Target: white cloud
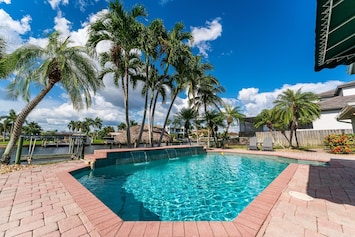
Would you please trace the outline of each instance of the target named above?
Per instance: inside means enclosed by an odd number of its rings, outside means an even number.
[[[204,57],[208,57],[208,53],[207,52],[211,50],[211,48],[209,42],[215,40],[222,35],[222,26],[220,22],[221,18],[217,18],[212,21],[212,22],[206,21],[207,26],[205,27],[191,27],[191,33],[193,37],[192,47],[193,46],[198,48],[200,52]]]
[[[59,11],[58,14],[55,18],[54,21],[55,24],[54,29],[62,34],[62,37],[66,37],[65,38],[70,35],[71,23],[71,22],[64,17],[62,17],[62,15]]]
[[[27,15],[22,18],[19,20],[15,20],[6,12],[2,9],[0,9],[0,35],[5,41],[7,46],[6,48],[8,52],[11,52],[20,46],[23,42],[21,35],[25,34],[31,30],[30,23],[31,19],[32,20],[31,16]]]
[[[44,48],[46,47],[48,43],[48,39],[46,38],[36,38],[30,37],[28,41],[29,44],[36,45],[40,47]]]
[[[52,9],[55,10],[59,7],[60,4],[65,5],[67,5],[69,2],[69,0],[48,0],[48,2],[51,6]]]
[[[101,0],[77,0],[76,3],[79,7],[80,11],[85,12],[86,8],[88,5],[92,5],[100,1]]]
[[[2,3],[2,2],[6,4],[11,4],[11,0],[0,0],[0,3]]]
[[[159,4],[162,5],[164,5],[168,3],[168,2],[172,2],[174,0],[159,0]]]

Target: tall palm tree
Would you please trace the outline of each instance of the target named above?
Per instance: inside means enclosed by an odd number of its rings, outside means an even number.
[[[149,86],[153,84],[156,77],[157,72],[153,63],[155,63],[160,55],[158,51],[160,44],[158,38],[161,38],[164,33],[165,33],[165,29],[162,20],[156,19],[149,24],[149,26],[143,28],[139,38],[139,47],[143,54],[144,60],[144,69],[142,78],[144,85],[142,92],[145,98],[144,110],[142,118],[141,127],[137,139],[135,146],[136,148],[140,143],[143,132],[147,113],[149,98],[149,94],[154,94],[154,86]]]
[[[300,124],[308,123],[320,117],[320,107],[317,101],[319,101],[319,97],[315,94],[311,92],[302,92],[300,87],[296,92],[290,89],[283,91],[277,98],[274,102],[277,119],[285,125],[289,125],[290,130],[289,145],[291,148],[292,146],[293,133],[294,133],[296,142],[297,148],[299,147],[296,131]]]
[[[183,123],[185,130],[186,134],[184,135],[187,136],[189,144],[191,144],[190,137],[189,139],[190,129],[192,125],[194,119],[195,120],[197,115],[195,110],[191,108],[184,108],[180,110],[176,118]]]
[[[158,99],[161,94],[163,85],[169,80],[169,72],[171,68],[177,65],[177,61],[183,57],[191,53],[191,49],[185,42],[192,39],[192,36],[190,32],[183,32],[184,26],[181,22],[174,24],[173,29],[165,34],[159,38],[161,46],[162,54],[162,64],[164,68],[163,76],[161,76],[155,91],[154,100],[151,115],[151,120],[149,126],[151,133],[154,123],[154,118],[156,106]]]
[[[63,89],[67,91],[70,98],[75,109],[82,109],[85,104],[88,108],[91,104],[91,92],[96,92],[103,84],[96,78],[97,72],[91,59],[86,53],[86,49],[82,47],[68,47],[70,42],[69,37],[62,41],[58,32],[54,32],[49,37],[47,46],[44,48],[32,45],[24,45],[11,54],[10,61],[16,70],[16,74],[13,80],[9,85],[8,90],[9,94],[15,97],[22,96],[28,103],[18,115],[8,144],[2,156],[2,163],[10,163],[10,156],[17,141],[21,133],[22,126],[28,115],[40,102],[55,85],[59,83]],[[32,81],[43,85],[43,89],[30,101],[30,88],[29,86]]]
[[[5,43],[4,39],[0,36],[0,59],[1,59],[5,51]]]
[[[102,78],[107,74],[113,74],[115,84],[121,86],[124,98],[125,116],[127,128],[127,146],[131,147],[131,141],[129,119],[129,89],[132,78],[133,77],[138,74],[137,68],[141,65],[137,49],[139,45],[139,38],[140,34],[144,28],[142,24],[137,21],[138,17],[147,15],[145,8],[139,5],[134,6],[130,11],[125,11],[122,3],[117,0],[109,4],[109,11],[101,15],[98,20],[90,25],[89,32],[88,46],[94,51],[100,42],[107,41],[111,43],[110,50],[109,52],[102,53],[100,56],[101,65],[113,64],[113,66],[104,68],[101,73],[100,78]]]
[[[188,95],[191,101],[191,104],[195,105],[196,104],[195,97],[197,92],[197,88],[198,88],[201,82],[207,78],[206,73],[208,71],[213,70],[213,66],[211,64],[207,63],[202,63],[201,60],[201,56],[193,56],[189,62],[188,66],[189,70],[189,79],[187,83],[188,89]]]
[[[208,105],[213,107],[218,108],[223,105],[223,101],[222,100],[217,94],[219,94],[225,92],[225,91],[224,87],[220,85],[218,79],[210,75],[209,76],[205,76],[200,82],[196,90],[196,94],[194,98],[194,104],[192,104],[193,102],[191,98],[190,97],[190,102],[197,112],[201,108],[203,108],[204,113],[206,113]]]
[[[5,53],[5,42],[3,38],[1,36],[0,38],[0,78],[4,78],[6,77],[6,73],[5,62],[3,58],[3,56]]]
[[[181,55],[179,59],[174,63],[175,70],[176,70],[175,74],[171,76],[168,85],[170,85],[171,93],[171,101],[166,115],[160,136],[158,143],[158,147],[161,144],[163,136],[165,132],[165,128],[168,121],[171,110],[177,97],[188,85],[193,79],[190,75],[190,71],[189,62],[191,61],[192,55],[189,51],[185,51],[186,53],[185,55]]]

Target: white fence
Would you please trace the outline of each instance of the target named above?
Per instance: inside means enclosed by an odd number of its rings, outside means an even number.
[[[324,139],[327,135],[332,134],[353,134],[353,133],[352,129],[338,129],[320,130],[300,129],[298,130],[297,131],[297,135],[298,141],[300,146],[323,146],[324,144]],[[279,131],[275,131],[271,132],[256,132],[256,136],[258,141],[261,142],[263,141],[265,137],[272,137],[274,142],[275,147],[276,146],[287,146],[289,145],[287,140],[283,134]],[[286,130],[285,134],[289,139],[290,131],[287,131]],[[293,140],[292,144],[296,146],[296,143],[294,135],[293,136]]]

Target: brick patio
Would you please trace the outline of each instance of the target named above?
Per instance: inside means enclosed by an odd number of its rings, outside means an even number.
[[[228,222],[131,222],[123,221],[74,179],[68,172],[77,169],[87,166],[83,161],[73,161],[41,166],[12,173],[0,175],[0,236],[143,236],[199,236],[203,237],[214,236],[355,236],[355,156],[345,155],[333,155],[322,152],[269,152],[236,150],[232,152],[273,155],[310,160],[330,161],[330,167],[318,167],[296,164],[289,165],[282,174],[269,185],[234,221]],[[306,201],[290,195],[290,191],[309,195],[314,200]]]

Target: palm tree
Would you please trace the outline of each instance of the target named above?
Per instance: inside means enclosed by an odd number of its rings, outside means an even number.
[[[5,52],[5,42],[3,38],[1,36],[0,38],[0,78],[5,78],[6,76],[6,71],[5,62],[3,58],[3,56]]]
[[[190,129],[192,125],[193,120],[195,120],[197,115],[194,109],[190,108],[184,108],[182,109],[181,109],[179,113],[178,113],[176,118],[183,123],[185,130],[186,134],[184,135],[187,136],[189,144],[191,144],[189,136],[190,132]]]
[[[218,127],[222,127],[224,126],[223,122],[225,118],[225,115],[221,112],[217,110],[213,110],[211,111],[206,111],[203,117],[203,120],[206,122],[208,131],[208,142],[207,146],[209,149],[210,145],[210,134],[212,134],[212,136],[217,147],[217,137]]]
[[[170,78],[168,85],[170,85],[171,93],[171,102],[168,109],[163,126],[158,143],[158,146],[160,146],[165,130],[166,125],[169,119],[169,116],[172,108],[177,97],[188,85],[193,79],[190,75],[190,71],[189,62],[192,58],[190,53],[187,51],[188,53],[184,55],[181,55],[179,59],[176,61],[174,66],[176,71],[174,75]]]
[[[67,126],[69,130],[71,130],[73,132],[77,130],[78,128],[78,122],[76,121],[71,120],[68,124]]]
[[[14,109],[11,109],[8,115],[0,116],[0,120],[4,120],[3,127],[4,125],[4,131],[3,138],[5,142],[6,128],[6,127],[10,126],[10,129],[7,131],[11,134],[13,130],[14,124],[17,118],[17,115]]]
[[[285,125],[289,125],[290,130],[289,145],[291,148],[292,146],[293,133],[295,134],[295,138],[298,149],[299,145],[296,131],[300,124],[305,124],[311,122],[320,117],[320,107],[317,101],[319,101],[319,97],[315,94],[311,92],[302,92],[300,87],[295,93],[293,90],[289,89],[286,90],[281,93],[274,102],[275,105],[276,117],[281,123]]]
[[[154,94],[154,86],[151,86],[156,78],[157,72],[153,64],[157,60],[159,56],[158,49],[160,44],[158,38],[161,38],[164,33],[165,33],[165,29],[162,20],[157,19],[152,21],[148,27],[144,27],[141,33],[139,38],[139,42],[140,46],[139,47],[142,51],[144,59],[144,69],[142,79],[144,82],[144,86],[142,92],[145,98],[144,109],[142,119],[141,126],[135,146],[136,148],[140,143],[144,128],[147,113],[148,105],[149,94]]]
[[[8,118],[6,117],[8,116],[2,116],[1,118],[0,116],[0,120],[4,119],[3,123],[1,124],[2,128],[3,140],[5,143],[6,137],[7,130],[9,133],[11,130],[11,124],[12,124]]]
[[[102,121],[103,123],[102,119],[101,119],[98,117],[96,117],[93,122],[92,126],[95,128],[100,129],[102,128]]]
[[[111,47],[109,52],[102,53],[100,57],[101,64],[104,68],[101,73],[99,78],[103,78],[107,74],[113,74],[114,80],[116,86],[121,85],[124,98],[125,114],[127,129],[127,146],[130,147],[131,143],[129,124],[129,108],[128,106],[129,90],[130,83],[133,77],[138,74],[137,70],[140,65],[140,60],[136,50],[139,45],[139,39],[140,34],[144,28],[142,24],[137,21],[138,17],[147,15],[145,8],[139,5],[135,6],[128,12],[124,10],[123,4],[117,0],[109,4],[109,11],[101,15],[98,20],[90,25],[89,32],[88,46],[94,51],[100,42],[107,41],[111,43]],[[104,67],[109,64],[114,64],[110,67]]]
[[[245,117],[245,115],[240,112],[240,108],[239,106],[233,107],[229,104],[225,104],[224,107],[224,111],[225,119],[227,124],[225,132],[225,136],[223,138],[223,143],[224,145],[224,140],[228,134],[229,129],[235,120],[236,121],[239,123],[239,121],[242,121]]]
[[[206,79],[206,72],[210,70],[213,70],[213,66],[211,64],[207,63],[202,63],[201,60],[201,56],[193,56],[189,62],[188,66],[189,70],[189,78],[190,78],[187,83],[188,89],[188,94],[191,101],[191,104],[195,105],[196,103],[195,98],[199,84],[205,79]]]
[[[157,85],[155,92],[149,127],[151,133],[154,123],[154,118],[156,106],[158,99],[161,94],[163,85],[169,80],[169,72],[172,66],[176,66],[178,61],[181,57],[185,57],[191,53],[190,47],[186,44],[184,42],[193,38],[190,32],[183,32],[184,26],[182,23],[176,23],[171,31],[167,32],[163,36],[159,38],[161,44],[162,56],[163,54],[162,63],[164,66],[164,70],[163,75],[158,79],[160,79]]]
[[[126,123],[121,122],[118,126],[118,130],[125,130],[127,127]]]
[[[196,90],[196,95],[195,93],[194,102],[190,97],[190,102],[197,112],[202,107],[205,114],[208,106],[212,106],[216,108],[218,108],[223,105],[223,101],[222,100],[217,94],[223,93],[225,90],[223,86],[221,86],[216,78],[212,76],[206,76],[202,79],[201,79],[199,84]]]
[[[34,45],[24,45],[11,54],[9,61],[16,70],[16,75],[9,85],[8,90],[9,94],[15,97],[21,95],[28,103],[18,115],[8,144],[2,156],[2,162],[8,164],[10,161],[10,156],[17,141],[21,133],[22,126],[28,115],[57,83],[60,83],[63,89],[67,91],[75,109],[82,109],[85,104],[88,108],[91,104],[91,92],[96,92],[102,85],[101,81],[96,78],[97,72],[90,58],[83,47],[68,47],[70,42],[69,37],[61,42],[59,32],[55,32],[49,36],[49,40],[45,49]],[[30,95],[29,86],[32,81],[44,86],[42,90],[30,101]]]
[[[13,110],[15,109],[11,109],[8,116],[7,115],[7,119],[11,122],[11,128],[10,133],[12,133],[14,125],[15,122],[18,116],[17,115],[15,111]]]
[[[275,115],[274,117],[275,111],[271,109],[263,109],[256,117],[255,115],[254,124],[255,128],[258,128],[262,126],[267,126],[270,132],[273,130],[273,126],[275,122]]]
[[[269,131],[275,142],[277,142],[280,146],[284,147],[276,138],[274,134],[272,132],[274,128],[275,128],[281,131],[281,132],[288,142],[289,142],[289,138],[286,136],[285,131],[285,126],[278,121],[276,117],[276,112],[275,108],[271,108],[273,109],[265,109],[260,112],[256,117],[255,115],[254,123],[254,127],[257,128],[264,126],[266,126],[269,130]]]
[[[29,125],[23,126],[23,133],[27,135],[40,135],[40,134],[42,130],[41,126],[36,122],[33,121],[29,123],[27,124]]]
[[[109,133],[114,132],[115,132],[114,128],[111,126],[107,126],[105,127],[98,132],[99,136],[99,137],[103,138],[107,136],[108,136]]]
[[[1,59],[4,53],[5,49],[5,42],[3,38],[1,36],[0,38],[0,59]]]
[[[226,132],[227,134],[230,127],[233,123],[235,121],[237,121],[238,123],[245,118],[245,115],[240,112],[240,108],[239,106],[233,107],[229,104],[225,104],[224,107],[224,112],[227,125],[226,128]]]

